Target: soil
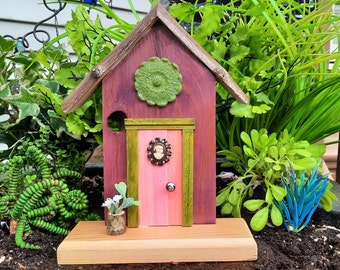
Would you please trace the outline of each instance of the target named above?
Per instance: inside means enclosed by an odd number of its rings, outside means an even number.
[[[99,265],[57,265],[56,253],[58,246],[62,241],[64,237],[59,235],[52,235],[41,231],[37,231],[27,237],[27,242],[41,245],[41,250],[29,250],[21,249],[15,245],[14,237],[9,235],[9,231],[6,223],[2,222],[0,230],[0,270],[5,269],[21,269],[34,270],[39,269],[58,270],[92,270],[96,269],[141,270],[222,270],[220,269],[239,270],[256,269],[260,270],[302,269],[307,270],[340,269],[340,213],[334,212],[328,213],[321,209],[317,209],[313,216],[311,221],[307,227],[299,233],[294,233],[286,231],[284,227],[273,227],[267,226],[262,232],[253,232],[254,237],[258,247],[258,260],[254,261],[240,262],[181,263],[175,264],[170,263],[154,264],[121,264]],[[90,211],[96,212],[102,214],[101,201],[102,203],[102,189],[103,181],[102,177],[97,176],[89,178],[89,177],[83,179],[83,189],[88,195],[90,203]],[[249,215],[245,214],[244,218],[249,223]]]

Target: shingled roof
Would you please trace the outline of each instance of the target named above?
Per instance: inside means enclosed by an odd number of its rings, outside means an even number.
[[[106,75],[112,70],[117,67],[122,60],[134,47],[152,28],[156,22],[160,22],[164,24],[180,42],[198,58],[214,75],[219,83],[238,101],[242,103],[248,103],[248,98],[245,94],[230,76],[226,70],[201,47],[177,22],[162,6],[161,4],[157,4],[142,20],[124,40],[116,46],[116,48],[105,58],[93,68],[83,80],[68,97],[66,97],[62,104],[62,108],[65,113],[69,113],[76,110],[82,106],[97,88]]]

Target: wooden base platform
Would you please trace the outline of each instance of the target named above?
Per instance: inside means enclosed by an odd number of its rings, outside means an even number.
[[[57,254],[58,264],[105,264],[138,263],[181,262],[234,261],[248,261],[257,259],[257,245],[245,221],[241,218],[223,218],[217,219],[216,224],[210,224],[194,225],[190,227],[175,226],[128,228],[125,234],[118,236],[110,236],[106,234],[106,228],[103,221],[85,221],[79,222],[71,232],[58,247]]]

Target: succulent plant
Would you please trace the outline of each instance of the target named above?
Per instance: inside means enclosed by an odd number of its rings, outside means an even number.
[[[328,187],[333,185],[329,181],[328,174],[324,175],[319,175],[318,170],[319,166],[316,166],[309,176],[303,170],[299,178],[291,165],[290,171],[287,166],[286,174],[287,172],[287,177],[282,176],[281,180],[283,185],[287,192],[287,195],[280,201],[274,200],[275,204],[280,211],[283,217],[283,223],[287,230],[296,232],[300,231],[307,226],[314,212],[319,205],[322,198],[327,191]]]

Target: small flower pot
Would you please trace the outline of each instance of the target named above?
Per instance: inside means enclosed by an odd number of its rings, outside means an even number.
[[[107,230],[106,230],[108,235],[120,235],[126,232],[126,218],[125,211],[122,211],[122,212],[118,214],[114,214],[108,213],[107,222]]]

